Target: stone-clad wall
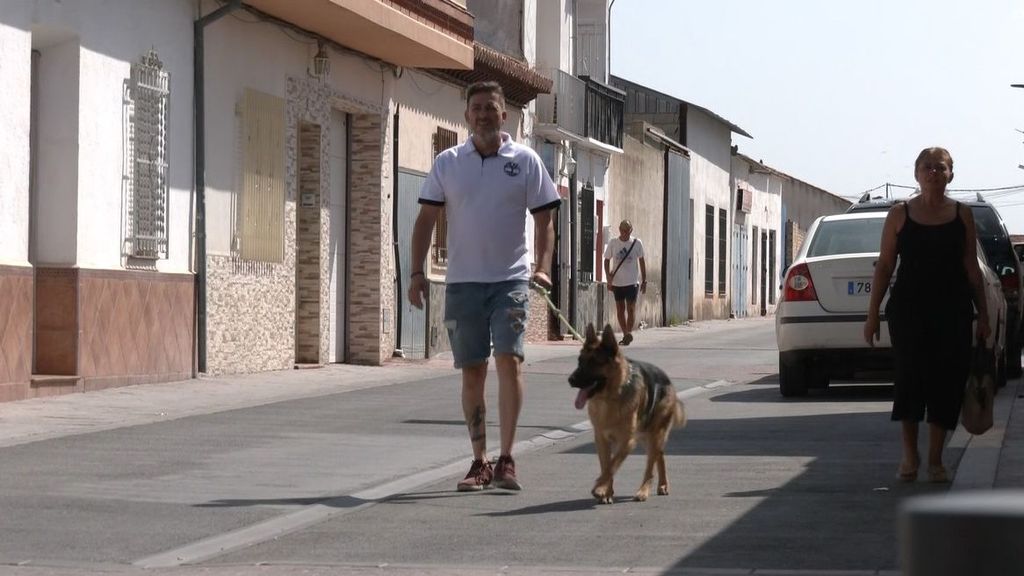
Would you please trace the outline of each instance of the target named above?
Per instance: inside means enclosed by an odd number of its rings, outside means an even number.
[[[328,338],[321,338],[323,323],[323,256],[321,248],[323,236],[321,225],[322,214],[320,193],[322,183],[320,158],[322,129],[320,125],[302,121],[299,130],[299,173],[297,210],[298,216],[296,267],[296,363],[317,364],[325,361],[327,351],[324,345],[328,342]]]
[[[207,266],[208,298],[208,346],[207,369],[210,374],[241,373],[291,368],[294,360],[295,276],[295,234],[296,212],[294,202],[285,202],[285,252],[283,264],[261,265],[244,262],[229,256],[209,256]]]
[[[290,368],[295,362],[296,304],[297,206],[300,175],[319,180],[320,275],[308,274],[308,281],[320,283],[319,328],[319,362],[324,363],[329,357],[331,303],[330,298],[330,138],[322,136],[329,128],[332,108],[337,108],[349,114],[349,154],[348,240],[348,309],[337,312],[348,326],[347,362],[378,365],[394,350],[394,261],[392,245],[392,208],[389,112],[378,105],[354,99],[329,85],[302,78],[289,78],[287,86],[285,252],[282,264],[247,263],[234,256],[210,256],[208,262],[209,305],[208,328],[208,373],[233,373]],[[300,167],[299,130],[302,124],[320,127],[320,165]],[[314,327],[306,325],[307,332],[314,333]],[[313,155],[306,151],[305,162]]]
[[[389,285],[394,273],[384,268],[385,239],[390,239],[390,212],[385,220],[381,179],[383,162],[381,144],[383,125],[381,116],[367,115],[352,115],[350,129],[350,214],[349,227],[350,247],[349,334],[349,361],[358,364],[380,364],[385,352],[382,345],[383,335],[382,303],[386,301],[384,292],[385,284]]]

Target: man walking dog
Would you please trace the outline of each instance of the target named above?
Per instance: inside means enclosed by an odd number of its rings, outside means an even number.
[[[540,158],[532,149],[515,143],[501,128],[507,117],[502,87],[494,82],[480,82],[467,87],[467,106],[464,114],[472,134],[466,142],[439,154],[421,191],[419,213],[412,234],[412,270],[408,298],[419,309],[429,289],[423,270],[435,222],[443,206],[446,211],[448,252],[444,322],[449,334],[455,367],[462,370],[462,406],[471,441],[474,459],[467,476],[456,485],[459,491],[480,490],[490,485],[513,490],[521,490],[511,452],[523,397],[523,340],[527,320],[529,281],[550,289],[550,271],[554,242],[552,210],[560,205],[560,198]],[[499,384],[500,456],[493,470],[486,457],[486,412],[484,388],[492,341]],[[535,226],[535,268],[532,272],[526,236],[527,211],[532,214]]]

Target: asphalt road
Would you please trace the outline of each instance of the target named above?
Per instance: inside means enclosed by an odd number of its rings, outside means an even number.
[[[617,478],[615,504],[598,506],[588,494],[599,469],[585,413],[576,410],[566,377],[576,364],[574,343],[531,347],[527,367],[527,389],[516,454],[523,492],[455,493],[455,484],[468,467],[468,443],[459,405],[459,374],[434,361],[415,366],[288,372],[249,377],[253,398],[243,384],[230,399],[212,392],[208,407],[202,408],[203,381],[192,382],[188,393],[161,397],[152,414],[174,412],[173,402],[190,403],[178,417],[131,418],[59,431],[0,444],[0,574],[35,575],[151,573],[182,575],[290,574],[745,574],[845,570],[853,574],[898,573],[897,517],[900,502],[910,496],[945,492],[949,486],[897,483],[898,427],[889,421],[891,387],[884,385],[840,385],[801,399],[782,399],[777,388],[777,357],[772,320],[752,319],[643,331],[628,350],[631,356],[659,364],[674,380],[687,405],[689,426],[673,433],[666,453],[672,493],[635,504],[629,498],[640,482],[644,460],[641,450],[628,459]],[[496,418],[495,380],[489,383],[490,414]],[[946,459],[954,468],[962,449],[949,447]],[[348,381],[311,385],[307,380],[333,377]],[[498,423],[490,421],[488,438],[497,441]],[[0,408],[0,434],[6,416]],[[90,418],[83,412],[65,418]]]

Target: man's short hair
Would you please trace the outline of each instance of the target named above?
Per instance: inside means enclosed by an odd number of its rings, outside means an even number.
[[[467,103],[475,94],[482,93],[491,93],[496,94],[500,97],[503,105],[505,101],[505,97],[503,89],[499,83],[495,81],[482,81],[478,82],[474,82],[467,87],[466,97]]]

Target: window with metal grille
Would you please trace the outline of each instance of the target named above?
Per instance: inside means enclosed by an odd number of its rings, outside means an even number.
[[[759,263],[759,228],[753,225],[752,230],[751,257],[751,284],[750,293],[751,301],[756,302],[758,297],[757,279],[760,268]]]
[[[724,209],[719,209],[718,228],[719,232],[718,239],[718,292],[720,296],[726,296],[726,267],[727,245],[728,234],[726,233],[727,227],[727,211]]]
[[[706,205],[705,230],[705,252],[704,257],[705,269],[704,273],[705,287],[705,294],[709,296],[714,295],[714,257],[715,239],[714,235],[715,213],[715,207],[711,205]]]
[[[243,161],[242,184],[237,206],[238,254],[244,260],[267,263],[281,263],[284,257],[285,153],[285,103],[283,99],[246,88],[241,104],[241,140]]]
[[[125,101],[127,128],[125,133],[127,149],[124,180],[125,190],[125,252],[128,257],[147,259],[162,259],[167,257],[168,212],[167,208],[169,184],[168,153],[168,130],[169,76],[155,50],[151,50],[132,65],[128,82]]]
[[[770,304],[775,304],[776,286],[776,278],[775,274],[776,266],[776,230],[770,230],[769,233],[768,276],[768,299]]]
[[[588,184],[583,187],[579,196],[580,210],[580,243],[579,278],[580,282],[594,282],[595,244],[595,192],[593,186]]]
[[[432,263],[439,265],[446,265],[447,261],[447,227],[446,210],[442,207],[435,225],[434,239],[432,252]],[[449,148],[458,145],[458,136],[457,132],[443,128],[438,127],[433,137],[433,154],[435,158],[441,153]]]

